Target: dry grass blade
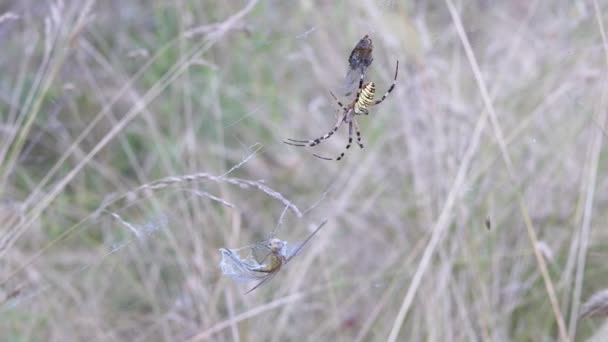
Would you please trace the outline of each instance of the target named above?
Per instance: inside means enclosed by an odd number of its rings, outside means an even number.
[[[297,293],[260,306],[241,314],[237,315],[230,319],[216,324],[197,335],[189,339],[190,342],[207,340],[215,334],[231,326],[236,323],[253,317],[261,314],[265,312],[300,300],[305,297],[303,294]]]
[[[571,339],[575,339],[577,328],[577,314],[580,304],[580,299],[583,285],[587,255],[588,250],[592,224],[592,216],[595,198],[599,168],[600,154],[602,150],[604,134],[601,130],[594,130],[595,136],[591,143],[589,160],[587,188],[585,191],[585,201],[584,212],[577,258],[575,284],[572,293],[571,315],[569,329]],[[604,75],[608,75],[608,43],[601,15],[601,10],[596,0],[594,0],[594,6],[595,16],[602,39],[606,64],[604,66]],[[600,127],[605,127],[607,119],[606,104],[608,99],[607,84],[606,79],[597,110]],[[601,292],[589,300],[587,304],[599,304],[601,297]],[[585,307],[581,311],[586,312]],[[601,307],[593,307],[599,310]]]
[[[219,38],[231,28],[248,13],[251,11],[257,2],[257,0],[251,0],[242,10],[230,17],[212,34],[210,38],[202,43],[189,54],[188,57],[176,64],[145,94],[140,102],[134,104],[127,114],[115,125],[110,130],[80,162],[73,168],[59,181],[55,185],[52,190],[33,206],[24,224],[18,226],[17,234],[10,240],[4,250],[0,250],[0,258],[10,247],[40,216],[65,188],[85,166],[89,164],[93,158],[98,153],[111,141],[134,119],[141,113],[145,106],[159,96],[169,85],[173,83],[188,69],[190,61],[196,60],[206,51],[217,42]],[[263,191],[267,188],[260,187]]]
[[[503,133],[496,114],[475,56],[461,22],[460,17],[452,1],[446,0],[451,15],[465,49],[466,54],[474,73],[485,106],[492,124],[495,136],[501,151],[501,155],[505,163],[509,176],[515,187],[519,187],[514,166],[506,146]],[[538,268],[542,275],[547,292],[559,330],[560,338],[564,341],[569,341],[569,337],[567,333],[565,322],[558,303],[553,283],[547,269],[546,262],[537,247],[538,241],[537,236],[522,196],[521,192],[517,190],[517,199],[533,249],[537,262]]]
[[[511,181],[517,186],[514,166],[506,147],[506,143],[493,106],[488,90],[482,77],[480,69],[461,22],[459,13],[451,0],[446,0],[446,4],[450,12],[452,19],[465,50],[470,65],[472,69],[488,115],[493,127],[496,138]],[[439,225],[439,222],[434,230],[430,241],[417,270],[392,327],[388,340],[392,342],[397,340],[402,325],[412,303],[422,278],[428,267],[430,259],[442,237],[445,224]],[[538,239],[520,192],[517,191],[517,200],[526,225],[528,235],[532,244],[538,267],[542,275],[550,301],[558,326],[561,339],[565,341],[569,339],[563,316],[559,307],[553,283],[548,272],[545,260],[536,247]],[[441,219],[449,220],[446,209],[451,207],[452,196],[456,187],[457,182],[452,189],[440,218]],[[466,157],[459,170],[459,177],[465,163]],[[480,121],[485,124],[485,113]]]
[[[595,317],[604,317],[608,316],[608,289],[603,289],[592,296],[588,299],[586,303],[582,306],[581,311],[578,317],[581,319]]]

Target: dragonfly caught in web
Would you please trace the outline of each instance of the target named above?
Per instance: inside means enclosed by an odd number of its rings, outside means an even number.
[[[292,243],[272,237],[256,244],[235,249],[229,249],[221,248],[219,249],[222,254],[222,258],[220,265],[223,274],[239,282],[260,281],[256,285],[245,293],[246,294],[256,289],[274,277],[278,271],[288,263],[291,259],[299,254],[303,248],[311,239],[325,224],[327,220],[319,225],[304,241],[296,243]]]

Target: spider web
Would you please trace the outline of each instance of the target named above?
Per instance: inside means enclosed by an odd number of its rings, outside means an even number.
[[[256,280],[260,280],[266,277],[268,273],[256,272],[265,266],[254,257],[251,249],[246,257],[242,258],[237,248],[233,250],[221,248],[220,251],[222,254],[222,259],[220,263],[220,267],[223,274],[238,282],[247,282]]]

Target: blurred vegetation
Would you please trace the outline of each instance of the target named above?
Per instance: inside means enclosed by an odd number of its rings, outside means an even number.
[[[540,341],[561,339],[557,321],[563,319],[571,339],[602,338],[603,318],[577,319],[581,303],[607,286],[605,212],[608,197],[604,145],[608,65],[598,17],[606,26],[608,5],[591,1],[462,1],[455,4],[485,82],[516,175],[509,174],[494,123],[487,119],[487,108],[447,2],[423,1],[138,1],[4,0],[0,7],[0,175],[0,335],[12,341],[47,340],[292,340],[384,340],[399,328],[398,340],[483,341]],[[344,131],[310,150],[284,145],[281,140],[312,138],[325,134],[341,112],[328,93],[341,88],[351,49],[365,33],[374,39],[374,61],[366,78],[375,81],[379,97],[391,84],[396,59],[401,63],[397,86],[387,100],[359,120],[365,148],[352,147],[341,162],[317,160],[311,153],[336,157],[347,143]],[[278,224],[287,200],[305,214],[288,209],[277,235],[290,242],[304,239],[324,217],[330,222],[270,283],[245,296],[246,287],[220,275],[218,247],[235,248],[263,240]],[[545,259],[560,313],[556,315],[534,249]],[[415,295],[402,322],[398,314],[410,293]],[[533,226],[526,224],[519,194]],[[204,172],[195,182],[181,177]],[[432,256],[427,269],[422,261],[427,251]],[[423,275],[419,288],[414,285],[418,271]],[[539,240],[528,237],[530,226]]]

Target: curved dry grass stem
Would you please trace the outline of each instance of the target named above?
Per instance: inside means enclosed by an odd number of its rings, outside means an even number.
[[[42,248],[29,259],[0,282],[0,286],[4,284],[18,273],[30,265],[50,248],[76,230],[84,222],[91,217],[106,210],[106,208],[122,199],[135,196],[139,193],[151,190],[161,190],[176,185],[204,180],[209,180],[220,183],[224,182],[229,184],[236,185],[242,188],[254,187],[260,190],[269,196],[279,201],[285,206],[284,210],[291,209],[298,217],[302,217],[302,214],[298,207],[288,200],[282,194],[259,181],[236,178],[231,178],[223,176],[216,176],[204,172],[194,174],[178,176],[170,176],[141,186],[133,190],[120,195],[106,201],[95,212],[79,222],[79,223],[66,230],[58,237]],[[234,207],[234,205],[214,196],[206,195],[211,199],[219,202],[229,207]],[[111,216],[118,219],[121,223],[125,223],[116,213],[110,213]],[[251,159],[251,155],[244,160],[247,161]],[[231,168],[229,172],[235,171],[235,168]],[[243,165],[242,162],[236,165]]]
[[[1,15],[0,16],[0,24],[2,24],[5,22],[7,22],[13,20],[18,20],[20,17],[16,14],[12,12],[8,11],[10,12],[6,12]]]
[[[167,177],[141,186],[135,189],[111,198],[107,198],[93,213],[84,218],[78,223],[67,229],[56,238],[37,251],[33,256],[23,263],[6,277],[0,281],[0,285],[6,284],[10,279],[30,265],[53,246],[64,239],[78,229],[83,223],[105,211],[108,207],[122,199],[136,196],[141,192],[149,190],[160,190],[171,186],[189,182],[204,180],[211,180],[217,182],[224,182],[242,187],[256,187],[268,195],[280,201],[285,206],[285,210],[292,209],[297,216],[301,218],[302,214],[298,208],[278,192],[258,181],[235,178],[228,178],[227,175],[233,172],[257,155],[262,146],[255,150],[240,162],[231,168],[221,176],[215,176],[208,173],[199,173],[188,175]],[[232,204],[222,199],[207,193],[194,190],[187,190],[193,194],[209,198],[231,208],[236,207]],[[110,212],[108,213],[132,231],[138,232],[116,213]],[[11,234],[5,234],[0,242],[0,248],[8,240],[16,238]]]
[[[261,181],[256,181],[237,178],[232,178],[221,176],[216,176],[203,172],[194,174],[177,176],[172,176],[161,179],[141,186],[128,193],[122,195],[112,201],[112,202],[131,195],[149,190],[158,190],[184,183],[194,182],[204,180],[210,180],[219,183],[226,183],[239,186],[245,188],[250,187],[254,187],[260,190],[269,196],[279,201],[285,206],[291,209],[298,217],[302,217],[301,211],[291,202],[285,198],[282,194],[266,185]]]

